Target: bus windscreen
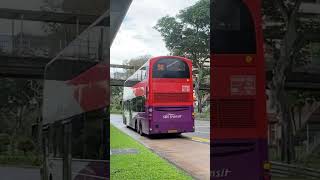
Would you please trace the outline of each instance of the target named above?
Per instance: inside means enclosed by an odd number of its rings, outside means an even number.
[[[170,58],[166,58],[164,59],[160,59],[156,62],[154,63],[152,73],[152,77],[155,78],[190,78],[190,72],[187,63],[179,59]]]

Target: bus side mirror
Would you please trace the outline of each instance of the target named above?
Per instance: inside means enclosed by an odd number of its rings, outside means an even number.
[[[123,101],[121,99],[120,101],[120,105],[122,105]]]

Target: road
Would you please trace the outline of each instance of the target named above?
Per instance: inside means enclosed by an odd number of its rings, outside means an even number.
[[[110,117],[111,123],[119,129],[138,141],[165,159],[174,164],[188,173],[196,179],[206,180],[210,178],[210,155],[209,132],[210,128],[209,125],[209,121],[196,121],[195,126],[196,132],[192,133],[186,133],[179,136],[167,136],[152,138],[141,136],[133,130],[126,127],[122,123],[122,115],[113,115],[113,113]]]
[[[27,168],[9,167],[1,167],[0,165],[0,179],[3,180],[40,180],[40,170],[35,168]]]

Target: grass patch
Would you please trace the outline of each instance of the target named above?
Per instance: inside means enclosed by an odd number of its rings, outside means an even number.
[[[182,180],[193,179],[185,173],[157,155],[133,139],[116,128],[110,124],[110,143],[111,149],[134,148],[140,152],[138,154],[112,155],[110,163],[111,168],[110,169],[111,174],[109,178],[117,180],[133,179],[138,180],[143,179],[169,179]]]
[[[110,111],[110,114],[122,114],[122,111],[120,110],[114,110]]]
[[[201,113],[195,113],[195,117],[197,120],[201,120],[208,121],[210,120],[210,112],[205,112]]]
[[[6,165],[23,166],[39,166],[41,165],[41,161],[40,157],[39,157],[35,155],[25,155],[27,156],[21,155],[0,155],[0,164],[2,165]]]

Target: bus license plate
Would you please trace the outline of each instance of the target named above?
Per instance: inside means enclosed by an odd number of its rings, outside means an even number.
[[[168,133],[177,133],[177,130],[168,130]]]

